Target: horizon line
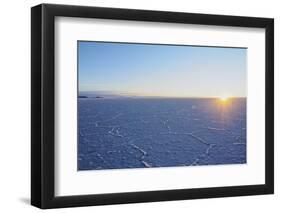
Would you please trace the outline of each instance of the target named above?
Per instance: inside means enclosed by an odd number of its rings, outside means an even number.
[[[111,95],[115,96],[130,97],[142,97],[159,98],[217,98],[226,97],[230,99],[233,98],[247,98],[247,96],[228,96],[224,95],[212,96],[172,96],[166,95],[168,96],[160,95],[149,95],[131,94],[113,93],[103,91],[105,93],[103,94],[98,94],[101,95]],[[78,91],[78,93],[82,93],[85,92],[87,93],[94,92],[92,93],[96,92],[101,93],[102,91]],[[78,95],[79,97],[79,94]]]

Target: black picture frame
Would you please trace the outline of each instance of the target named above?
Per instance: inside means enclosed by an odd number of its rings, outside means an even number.
[[[190,199],[207,198],[269,194],[274,193],[274,20],[270,18],[263,18],[217,15],[172,12],[108,8],[96,7],[59,5],[49,4],[42,4],[31,8],[31,204],[42,209],[51,208],[69,207],[112,204],[132,203],[162,201]],[[172,23],[230,26],[260,28],[264,28],[266,33],[265,63],[266,103],[266,116],[265,120],[266,124],[265,149],[265,184],[259,185],[233,186],[207,188],[136,192],[104,194],[63,196],[57,197],[54,194],[55,185],[54,154],[55,146],[54,142],[55,120],[55,93],[54,44],[54,21],[57,16],[70,17],[97,18],[107,19]]]

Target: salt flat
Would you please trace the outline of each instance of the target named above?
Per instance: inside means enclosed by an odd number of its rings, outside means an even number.
[[[222,103],[213,98],[125,98],[100,98],[91,97],[87,98],[78,98],[78,170],[137,168],[162,167],[187,166],[232,164],[242,164],[246,163],[246,98],[237,98],[233,99],[227,103]]]

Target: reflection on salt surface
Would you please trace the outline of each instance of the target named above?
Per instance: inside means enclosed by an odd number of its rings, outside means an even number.
[[[216,99],[166,98],[87,98],[83,99],[78,98],[78,105],[79,108],[78,113],[79,120],[78,125],[78,170],[107,169],[136,168],[159,167],[185,166],[231,164],[241,164],[246,163],[246,98],[235,98],[223,103]]]

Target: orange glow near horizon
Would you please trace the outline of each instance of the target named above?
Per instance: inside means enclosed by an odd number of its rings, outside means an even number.
[[[226,96],[223,96],[219,97],[220,101],[225,102],[227,102],[229,99],[230,98]]]
[[[217,98],[217,103],[222,106],[226,106],[230,104],[231,104],[233,97],[225,96],[221,96]]]

